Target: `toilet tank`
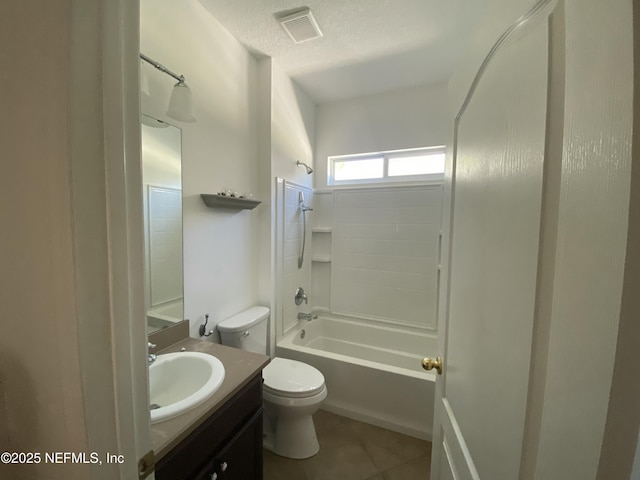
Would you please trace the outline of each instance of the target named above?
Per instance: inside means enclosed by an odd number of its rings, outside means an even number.
[[[259,306],[255,306],[233,316],[217,324],[217,328],[220,334],[222,344],[261,354],[266,354],[267,350],[267,320],[270,312],[267,307]]]

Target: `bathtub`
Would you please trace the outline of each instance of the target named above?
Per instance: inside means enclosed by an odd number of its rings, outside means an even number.
[[[422,370],[421,361],[424,356],[433,356],[436,351],[436,335],[418,331],[405,332],[401,329],[358,321],[325,316],[309,321],[301,321],[276,343],[276,356],[302,361],[315,367],[323,373],[329,394],[321,409],[430,441],[432,433],[435,384],[435,374]]]
[[[183,301],[184,300],[180,299],[175,301],[169,302],[152,308],[147,311],[147,321],[149,325],[153,327],[162,328],[182,321],[184,316],[183,312],[184,308]]]

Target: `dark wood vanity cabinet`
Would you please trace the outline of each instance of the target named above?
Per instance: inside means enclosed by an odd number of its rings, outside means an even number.
[[[193,432],[172,450],[159,460],[156,466],[156,480],[262,480],[262,378],[259,374],[207,419]]]
[[[262,478],[262,454],[261,450],[262,436],[262,412],[260,411],[230,441],[216,454],[211,462],[194,477],[198,480],[241,480]],[[260,442],[260,449],[256,448],[256,442]]]

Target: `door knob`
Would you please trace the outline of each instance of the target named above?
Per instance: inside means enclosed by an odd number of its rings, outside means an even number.
[[[441,357],[437,356],[435,360],[429,359],[431,358],[425,357],[422,361],[422,366],[425,370],[429,371],[435,369],[438,374],[442,374],[443,362]]]

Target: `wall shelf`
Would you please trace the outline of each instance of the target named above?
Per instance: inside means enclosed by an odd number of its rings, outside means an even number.
[[[312,233],[331,233],[332,231],[332,227],[313,227],[312,229]]]
[[[261,201],[251,199],[226,196],[214,194],[200,194],[203,201],[208,207],[215,208],[223,208],[240,210],[241,209],[253,209],[261,203]]]

